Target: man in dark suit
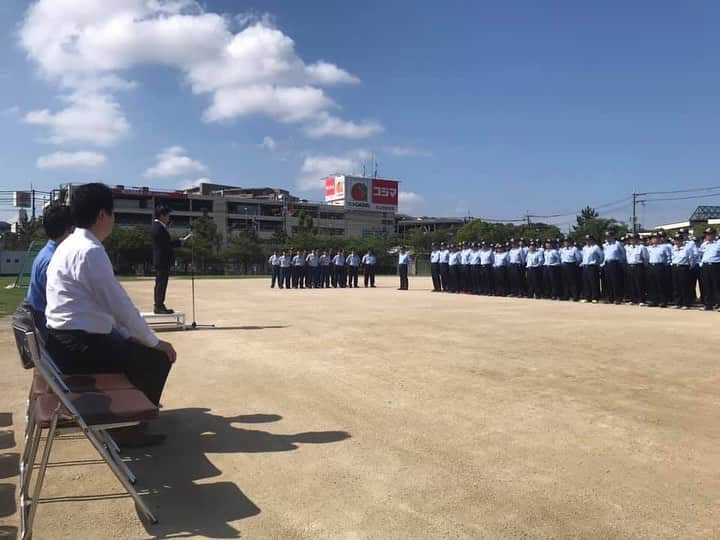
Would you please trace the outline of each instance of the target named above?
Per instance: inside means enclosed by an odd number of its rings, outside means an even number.
[[[153,264],[155,268],[156,276],[154,292],[154,314],[171,314],[175,312],[164,305],[170,269],[174,262],[174,248],[181,246],[181,241],[177,239],[172,240],[166,226],[170,220],[170,210],[164,206],[159,206],[154,210],[155,218],[151,227],[151,235],[153,246]],[[186,240],[191,235],[187,235],[183,240]]]

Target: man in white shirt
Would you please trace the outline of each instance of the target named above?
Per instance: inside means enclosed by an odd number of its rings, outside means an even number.
[[[60,370],[66,374],[121,372],[155,404],[159,404],[163,388],[176,354],[171,344],[158,339],[141,316],[123,288],[115,278],[109,258],[101,242],[111,234],[114,224],[112,191],[102,183],[90,183],[75,189],[70,202],[71,214],[77,228],[57,249],[47,269],[47,300],[46,315],[48,331],[47,349]],[[119,444],[127,446],[142,446],[160,443],[164,437],[147,435],[140,429],[129,429],[119,435]]]

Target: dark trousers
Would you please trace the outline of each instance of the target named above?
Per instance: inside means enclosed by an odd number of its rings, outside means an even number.
[[[337,279],[337,270],[335,265],[330,263],[329,268],[329,273],[331,281],[332,287],[336,288],[338,286]]]
[[[583,296],[585,300],[599,300],[600,295],[599,278],[599,268],[595,265],[587,265],[582,268],[583,288]]]
[[[309,270],[310,278],[308,286],[314,288],[319,287],[319,282],[320,268],[317,266],[309,266]]]
[[[337,286],[342,288],[346,288],[346,270],[344,264],[343,266],[335,265],[335,281]]]
[[[408,264],[398,264],[398,271],[400,279],[400,288],[403,290],[408,290],[409,286],[408,273]]]
[[[579,300],[580,296],[578,281],[578,268],[576,263],[562,263],[562,299],[568,299]]]
[[[431,272],[433,287],[433,291],[437,291],[441,290],[440,263],[431,263]]]
[[[320,286],[324,288],[330,288],[330,265],[324,265],[320,267]]]
[[[492,265],[488,264],[480,265],[480,290],[481,294],[487,295],[492,294],[494,288],[493,281],[493,274]]]
[[[357,266],[348,265],[348,286],[358,288],[358,282],[359,270]]]
[[[625,290],[626,292],[626,297],[632,302],[637,304],[645,301],[645,267],[641,264],[633,264],[627,265],[627,269],[626,273],[627,277]]]
[[[271,280],[271,288],[274,288],[277,280],[279,282],[279,286],[282,287],[282,283],[280,281],[280,267],[277,265],[272,265]]]
[[[702,267],[703,297],[705,307],[712,308],[720,303],[720,264],[704,264]]]
[[[130,340],[126,340],[109,334],[92,334],[77,330],[49,330],[47,350],[63,374],[85,374],[115,372],[124,373],[133,385],[143,392],[152,403],[159,405],[162,392],[171,367],[168,357],[162,352]]]
[[[542,298],[542,267],[531,267],[527,269],[527,293],[529,298]]]
[[[543,275],[544,297],[554,299],[562,297],[562,271],[561,266],[557,265],[553,266],[543,266]]]
[[[604,294],[605,298],[610,302],[620,302],[624,299],[623,288],[623,274],[624,268],[622,263],[618,261],[608,261],[604,267],[604,285],[605,289]]]
[[[668,266],[660,263],[661,264],[650,264],[648,268],[648,296],[651,303],[658,305],[667,305],[668,299],[666,294],[667,290],[666,287]]]
[[[671,268],[673,288],[673,295],[674,303],[678,306],[691,306],[690,293],[690,267],[687,265],[675,265]]]
[[[496,296],[506,296],[507,292],[507,268],[503,266],[493,267],[493,278],[494,289],[493,291]]]
[[[510,293],[517,296],[521,296],[525,294],[525,270],[522,264],[515,263],[509,265],[508,271],[510,283]]]
[[[154,307],[160,307],[164,305],[166,294],[169,277],[169,268],[156,268],[156,274],[154,292]]]
[[[442,290],[447,292],[449,289],[449,263],[440,263],[440,278],[441,286]]]
[[[279,284],[280,288],[284,288],[289,289],[291,288],[292,267],[280,267],[280,282]]]
[[[364,287],[368,287],[369,284],[372,288],[375,286],[376,264],[366,264],[364,267]]]
[[[462,267],[463,291],[468,292],[472,292],[472,285],[471,266],[468,264],[463,264]]]
[[[477,294],[481,293],[482,289],[481,272],[480,265],[474,264],[470,266],[470,277],[472,285],[472,292]]]

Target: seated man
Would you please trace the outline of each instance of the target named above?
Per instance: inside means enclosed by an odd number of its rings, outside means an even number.
[[[61,371],[66,374],[121,372],[157,406],[171,366],[177,356],[171,344],[158,339],[141,316],[123,288],[115,278],[109,258],[101,242],[111,234],[114,224],[112,191],[105,184],[93,183],[78,187],[73,191],[70,204],[71,214],[77,228],[56,250],[47,271],[47,300],[46,315],[48,331],[47,349]],[[120,434],[116,430],[113,435],[122,446],[143,446],[160,442],[164,439],[161,435],[147,436],[142,428],[129,428]]]
[[[64,205],[52,205],[45,212],[43,218],[43,227],[49,240],[34,259],[31,272],[31,277],[26,299],[32,310],[35,325],[44,341],[47,336],[45,315],[46,303],[46,272],[51,259],[58,245],[72,233],[73,225],[69,207]]]

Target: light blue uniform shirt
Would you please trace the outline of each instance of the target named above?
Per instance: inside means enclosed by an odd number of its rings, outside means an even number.
[[[439,260],[440,264],[445,264],[449,263],[449,261],[450,251],[446,249],[440,251]]]
[[[691,250],[685,245],[681,246],[672,246],[671,264],[674,266],[691,266],[693,263],[693,254]]]
[[[604,263],[613,262],[625,262],[625,253],[622,243],[615,241],[611,243],[606,242],[603,246],[603,253]]]
[[[281,257],[274,254],[272,255],[271,255],[268,261],[272,266],[279,266],[280,264],[280,258]]]
[[[536,251],[528,251],[526,259],[526,268],[537,268],[542,266],[543,262],[543,253]]]
[[[411,259],[410,255],[407,251],[406,253],[399,253],[398,256],[398,264],[401,265],[408,265],[411,263]]]
[[[329,266],[331,262],[331,258],[327,255],[321,255],[319,259],[320,265],[323,266]]]
[[[350,266],[356,267],[359,266],[361,260],[359,255],[355,254],[350,254],[346,259],[346,263]]]
[[[494,260],[494,252],[490,248],[486,250],[480,250],[480,261],[481,265],[492,265]]]
[[[54,253],[58,245],[54,240],[49,240],[43,248],[39,251],[32,264],[30,284],[27,293],[26,298],[34,310],[44,315],[47,303],[46,296],[47,268]]]
[[[597,245],[590,246],[584,246],[582,249],[582,257],[581,266],[601,265],[603,261],[603,252],[601,248]]]
[[[578,263],[582,261],[582,256],[579,249],[575,246],[571,246],[569,247],[564,247],[560,249],[561,263],[567,263],[571,264]]]
[[[471,251],[469,264],[472,265],[479,265],[481,261],[481,251],[476,249]]]
[[[319,258],[318,256],[311,253],[306,258],[307,264],[311,267],[317,267],[319,264]]]
[[[670,247],[665,244],[660,244],[656,245],[652,245],[648,247],[648,258],[650,264],[670,264],[672,256],[671,250],[667,248]]]
[[[518,248],[511,248],[508,252],[509,264],[525,264],[525,259],[524,248],[516,247]]]
[[[649,260],[647,248],[644,245],[639,244],[635,245],[629,245],[625,247],[626,260],[628,265],[640,265],[648,263]]]
[[[305,259],[301,256],[295,255],[292,260],[294,266],[304,266],[305,264]]]
[[[466,265],[470,264],[470,256],[473,250],[469,249],[463,249],[461,252],[461,264]]]
[[[459,252],[452,252],[454,253],[450,253],[448,264],[451,266],[460,265],[461,263],[461,253]]]
[[[509,262],[509,256],[508,252],[501,252],[497,253],[494,253],[494,257],[493,266],[496,267],[500,267],[507,266]]]
[[[720,241],[716,240],[712,242],[705,242],[701,245],[699,249],[701,257],[700,260],[702,265],[709,264],[716,264],[720,263]]]
[[[362,263],[366,265],[375,265],[377,260],[375,255],[365,254],[362,259]]]
[[[544,266],[559,266],[561,263],[561,259],[560,255],[559,250],[555,249],[549,249],[544,251],[543,256],[544,254]]]
[[[289,256],[290,255],[280,256],[280,266],[283,268],[289,268],[292,264],[293,257]]]
[[[345,264],[345,258],[343,255],[337,254],[332,258],[334,265],[339,266],[344,266]]]
[[[432,250],[430,256],[430,260],[431,264],[434,263],[439,263],[440,261],[440,253],[442,253],[438,250]]]

